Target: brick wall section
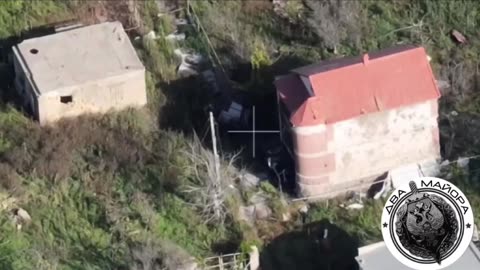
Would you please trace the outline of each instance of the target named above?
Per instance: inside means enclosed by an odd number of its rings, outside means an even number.
[[[307,134],[297,133],[294,137],[294,148],[296,153],[300,153],[303,155],[313,155],[323,153],[327,150],[327,131],[325,130],[318,133],[311,134]]]
[[[328,151],[328,147],[332,144],[333,138],[333,130],[331,126],[321,125],[311,127],[294,129],[294,136],[293,136],[297,175],[297,181],[300,193],[309,194],[314,191],[319,191],[327,189],[330,184],[329,180],[336,167],[336,162],[335,153]]]

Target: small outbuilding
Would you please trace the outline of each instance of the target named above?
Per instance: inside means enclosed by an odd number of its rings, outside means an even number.
[[[15,74],[15,87],[22,98],[26,107],[41,124],[52,122],[64,117],[71,117],[86,113],[103,113],[113,109],[122,109],[128,107],[140,107],[147,103],[145,76],[145,69],[120,22],[107,22],[99,24],[74,28],[68,28],[50,35],[25,40],[13,47],[13,59]]]
[[[291,152],[296,162],[296,176],[300,194],[315,196],[325,194],[334,195],[336,191],[368,187],[374,180],[388,172],[407,166],[414,168],[432,166],[440,159],[439,131],[437,122],[439,90],[424,47],[402,46],[371,53],[356,57],[331,60],[293,70],[290,74],[276,78],[275,83],[277,90],[282,122],[282,138],[293,146]]]

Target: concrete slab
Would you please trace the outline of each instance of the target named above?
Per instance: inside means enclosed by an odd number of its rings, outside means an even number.
[[[137,70],[145,70],[120,22],[108,22],[60,32],[50,35],[25,40],[16,46],[19,53],[33,80],[39,95],[52,91],[109,77],[121,75]]]
[[[392,256],[383,242],[378,243],[363,247],[359,249],[359,255],[357,258],[362,269],[363,270],[404,270],[409,269]],[[469,247],[458,261],[443,269],[448,270],[467,270],[480,269],[480,251],[472,242]]]

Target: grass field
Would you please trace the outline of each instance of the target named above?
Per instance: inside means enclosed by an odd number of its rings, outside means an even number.
[[[202,214],[182,189],[186,185],[200,185],[205,182],[206,168],[193,164],[186,154],[192,141],[191,127],[195,125],[193,114],[199,110],[191,103],[200,99],[184,94],[196,87],[195,83],[175,80],[176,62],[171,44],[161,39],[136,41],[135,46],[148,71],[147,78],[149,105],[145,110],[132,110],[101,116],[87,116],[60,122],[57,126],[41,128],[5,100],[0,108],[0,269],[139,269],[143,266],[159,264],[170,269],[178,269],[178,261],[244,249],[251,243],[266,244],[283,233],[298,230],[299,217],[295,216],[288,222],[279,221],[285,206],[278,200],[281,196],[271,187],[261,189],[269,195],[275,218],[249,227],[235,219],[235,211],[239,201],[230,202],[230,215],[223,225],[205,223]],[[268,93],[273,90],[272,77],[297,66],[332,57],[352,55],[401,43],[423,44],[430,54],[437,77],[450,82],[451,88],[445,91],[441,103],[442,142],[451,145],[447,158],[478,153],[480,144],[476,139],[477,124],[470,121],[480,113],[476,85],[480,46],[476,32],[480,21],[479,4],[473,1],[361,1],[343,6],[334,0],[326,1],[333,13],[326,13],[312,1],[307,5],[299,1],[289,1],[283,17],[274,12],[270,1],[193,1],[194,7],[226,69],[233,70],[243,64],[251,65],[251,75],[237,87],[246,91]],[[12,1],[0,1],[0,39],[15,35],[34,26],[72,17],[85,1]],[[327,218],[365,244],[380,240],[379,222],[383,201],[369,201],[361,211],[347,211],[331,201],[312,205],[306,220],[313,222]],[[140,11],[146,32],[153,28],[161,38],[172,30],[171,17],[158,17],[155,3],[149,0],[142,3]],[[475,208],[480,209],[480,186],[468,182],[465,175],[452,168],[451,179],[463,188]],[[22,207],[32,215],[32,223],[18,232],[11,223],[9,211],[13,207]],[[190,35],[182,46],[209,53],[204,36]],[[469,39],[468,44],[459,45],[449,36],[452,28],[462,32]],[[443,117],[454,109],[460,116],[454,119]],[[330,24],[322,24],[321,17],[329,18]],[[203,173],[199,177],[192,168],[196,168]],[[475,220],[480,223],[480,211]]]

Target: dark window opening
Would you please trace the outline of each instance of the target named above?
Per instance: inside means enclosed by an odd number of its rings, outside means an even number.
[[[67,104],[72,102],[73,101],[73,97],[71,96],[61,96],[60,99],[61,103]]]
[[[32,49],[29,51],[33,54],[37,54],[39,51],[36,49]]]

